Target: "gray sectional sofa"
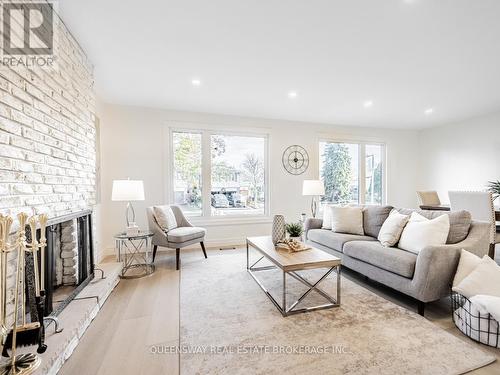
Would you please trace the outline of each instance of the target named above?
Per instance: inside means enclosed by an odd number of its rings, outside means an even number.
[[[397,209],[400,213],[409,214],[415,211],[430,219],[445,214],[450,215],[450,231],[446,245],[425,247],[418,255],[395,247],[387,248],[382,246],[377,239],[381,226],[393,208],[389,206],[363,206],[364,236],[358,235],[336,233],[328,229],[322,229],[322,219],[307,219],[305,226],[305,234],[307,242],[315,247],[342,258],[342,265],[364,275],[369,278],[410,296],[418,300],[418,312],[423,316],[425,303],[437,300],[445,296],[449,295],[450,285],[458,264],[461,249],[465,249],[481,257],[489,253],[489,234],[490,224],[472,220],[470,214],[466,211],[449,212],[402,209]]]

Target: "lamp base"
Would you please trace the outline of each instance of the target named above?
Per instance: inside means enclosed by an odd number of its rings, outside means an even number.
[[[317,210],[317,203],[316,198],[314,195],[311,200],[311,209],[312,217],[315,218],[316,218]]]
[[[140,230],[136,223],[131,222],[127,228],[126,229],[126,235],[129,236],[136,236],[139,234]]]

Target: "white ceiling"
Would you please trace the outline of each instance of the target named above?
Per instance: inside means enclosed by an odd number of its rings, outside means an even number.
[[[416,128],[452,122],[500,110],[500,0],[191,0],[148,0],[60,0],[58,11],[95,66],[97,94],[106,102],[193,111],[351,125]],[[190,82],[195,78],[202,81],[198,88]],[[362,105],[367,99],[374,102],[368,109]],[[298,95],[293,100],[287,96],[293,89]],[[434,108],[432,115],[423,114],[426,108]]]

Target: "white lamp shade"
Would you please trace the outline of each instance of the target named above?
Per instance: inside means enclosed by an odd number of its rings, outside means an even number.
[[[145,199],[143,181],[139,180],[114,180],[112,188],[112,201],[141,201]]]
[[[320,180],[304,180],[303,183],[303,193],[301,193],[305,196],[320,196],[325,194],[324,183]]]

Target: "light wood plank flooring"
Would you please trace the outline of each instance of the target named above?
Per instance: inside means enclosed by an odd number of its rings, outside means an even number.
[[[157,271],[149,277],[132,280],[122,280],[88,330],[73,354],[59,373],[64,375],[157,374],[179,374],[179,355],[169,354],[151,354],[150,346],[155,345],[179,345],[180,285],[179,272],[175,270],[175,252],[159,252],[156,261]],[[498,359],[495,363],[470,373],[479,375],[500,374],[500,350],[473,343],[456,329],[451,319],[449,301],[445,299],[428,305],[426,309],[426,318],[465,341],[478,345],[496,355]],[[415,301],[349,270],[345,270],[343,275],[381,296],[409,309],[416,310]],[[220,250],[208,250],[209,256]],[[186,250],[200,252],[200,250]]]

